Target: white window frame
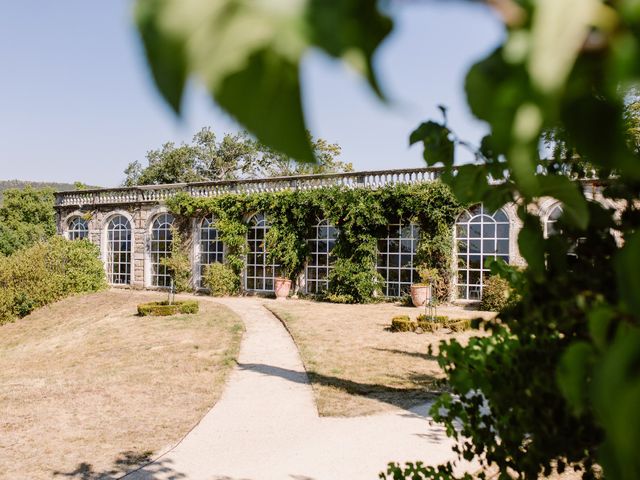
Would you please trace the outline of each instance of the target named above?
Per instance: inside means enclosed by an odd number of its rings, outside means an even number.
[[[207,266],[213,263],[224,263],[225,257],[225,252],[224,245],[220,237],[216,224],[217,220],[213,214],[204,218],[200,223],[198,241],[199,248],[197,256],[198,262],[198,267],[197,274],[199,287],[202,288],[203,284],[204,273]]]
[[[108,283],[112,285],[131,285],[132,281],[133,232],[131,220],[122,214],[118,213],[110,217],[106,223],[105,230],[105,239],[106,243],[105,254],[105,264]],[[118,257],[118,262],[114,260],[116,254]],[[127,247],[122,248],[123,244]],[[124,255],[124,261],[121,259]]]
[[[275,288],[275,279],[278,274],[279,265],[273,261],[268,263],[268,252],[265,243],[265,238],[270,226],[266,215],[262,213],[257,213],[250,218],[249,223],[249,228],[247,234],[248,252],[244,272],[244,287],[246,291],[267,292],[272,292]]]
[[[88,221],[80,216],[73,216],[68,222],[68,227],[67,236],[69,240],[76,240],[88,238],[89,234],[89,228]]]
[[[330,272],[333,268],[334,259],[332,255],[332,251],[336,244],[339,233],[338,229],[327,220],[320,220],[313,228],[314,238],[307,239],[310,257],[305,268],[305,292],[309,294],[321,294],[328,290],[329,284],[329,276]]]
[[[457,267],[455,282],[457,298],[467,300],[480,300],[485,279],[491,273],[484,265],[487,258],[501,258],[508,264],[511,256],[510,237],[511,226],[508,215],[503,208],[493,212],[486,210],[483,204],[478,204],[461,214],[456,221],[455,230],[455,236]]]
[[[415,267],[415,258],[419,241],[420,233],[419,225],[413,222],[403,223],[402,218],[396,222],[388,225],[386,237],[377,239],[377,257],[376,266],[377,270],[382,276],[384,280],[383,293],[385,297],[394,298],[410,293],[410,286],[418,281],[419,277]]]
[[[171,277],[166,266],[161,263],[162,258],[170,257],[173,240],[173,233],[172,229],[175,218],[169,213],[164,212],[156,215],[151,223],[150,230],[149,254],[151,287],[168,288],[171,286]]]

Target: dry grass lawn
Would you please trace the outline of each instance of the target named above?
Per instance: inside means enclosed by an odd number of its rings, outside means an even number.
[[[200,301],[200,314],[169,317],[136,317],[136,304],[164,297],[160,293],[121,291],[110,291],[65,300],[40,310],[25,318],[0,327],[0,477],[10,479],[77,478],[87,479],[114,478],[121,471],[131,469],[168,446],[173,445],[194,426],[219,397],[238,350],[243,328],[240,318],[226,308],[208,301]]]
[[[390,332],[388,328],[394,315],[410,315],[413,319],[423,310],[391,304],[353,305],[344,305],[298,300],[288,300],[284,302],[268,302],[267,307],[285,323],[298,346],[314,390],[319,413],[324,416],[357,416],[375,413],[395,407],[408,408],[424,402],[432,398],[434,392],[440,391],[443,375],[437,364],[436,358],[428,353],[429,346],[433,346],[433,355],[437,354],[439,341],[454,338],[464,343],[471,336],[483,334],[478,331],[451,333],[447,330],[423,334]],[[438,309],[438,314],[458,318],[491,317],[493,313],[472,311],[456,307]]]

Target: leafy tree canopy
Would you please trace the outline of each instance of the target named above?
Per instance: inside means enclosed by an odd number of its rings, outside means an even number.
[[[30,186],[23,189],[10,189],[5,191],[3,201],[0,207],[0,254],[9,255],[40,240],[53,236],[56,232],[53,189],[34,189]]]
[[[338,160],[341,150],[339,145],[330,143],[323,139],[314,139],[308,134],[317,162],[304,164],[296,162],[288,156],[261,144],[245,133],[235,134],[225,134],[220,140],[210,128],[205,127],[193,136],[192,144],[176,145],[170,142],[164,144],[160,149],[147,152],[147,167],[136,161],[130,164],[125,171],[126,178],[124,184],[128,186],[151,184],[160,184],[238,179],[243,178],[351,171],[352,165]]]

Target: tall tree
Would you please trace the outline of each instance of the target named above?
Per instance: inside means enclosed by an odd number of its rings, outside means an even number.
[[[137,161],[130,163],[125,171],[126,178],[124,182],[125,186],[224,180],[286,175],[348,171],[352,170],[351,164],[342,162],[337,158],[341,151],[339,145],[330,143],[323,139],[313,139],[309,134],[309,139],[319,163],[309,164],[301,164],[269,147],[262,145],[245,133],[233,134],[225,134],[220,141],[209,127],[205,127],[193,136],[192,143],[179,145],[170,142],[166,143],[158,150],[152,150],[147,153],[147,167]]]

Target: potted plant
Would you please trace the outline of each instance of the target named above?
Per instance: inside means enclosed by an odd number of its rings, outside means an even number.
[[[287,276],[279,276],[275,278],[275,294],[277,300],[283,300],[287,298],[290,292],[292,283],[291,279]]]
[[[298,255],[298,248],[297,239],[294,232],[289,231],[282,227],[273,225],[268,232],[265,239],[269,260],[279,264],[278,271],[278,276],[275,277],[274,288],[276,299],[283,300],[287,298],[291,290],[292,283],[291,278],[299,266],[300,262]]]
[[[438,272],[436,268],[431,268],[425,265],[421,265],[417,269],[420,279],[420,283],[412,284],[411,287],[411,297],[413,305],[417,307],[425,306],[432,297],[432,285],[435,283],[439,276]]]

